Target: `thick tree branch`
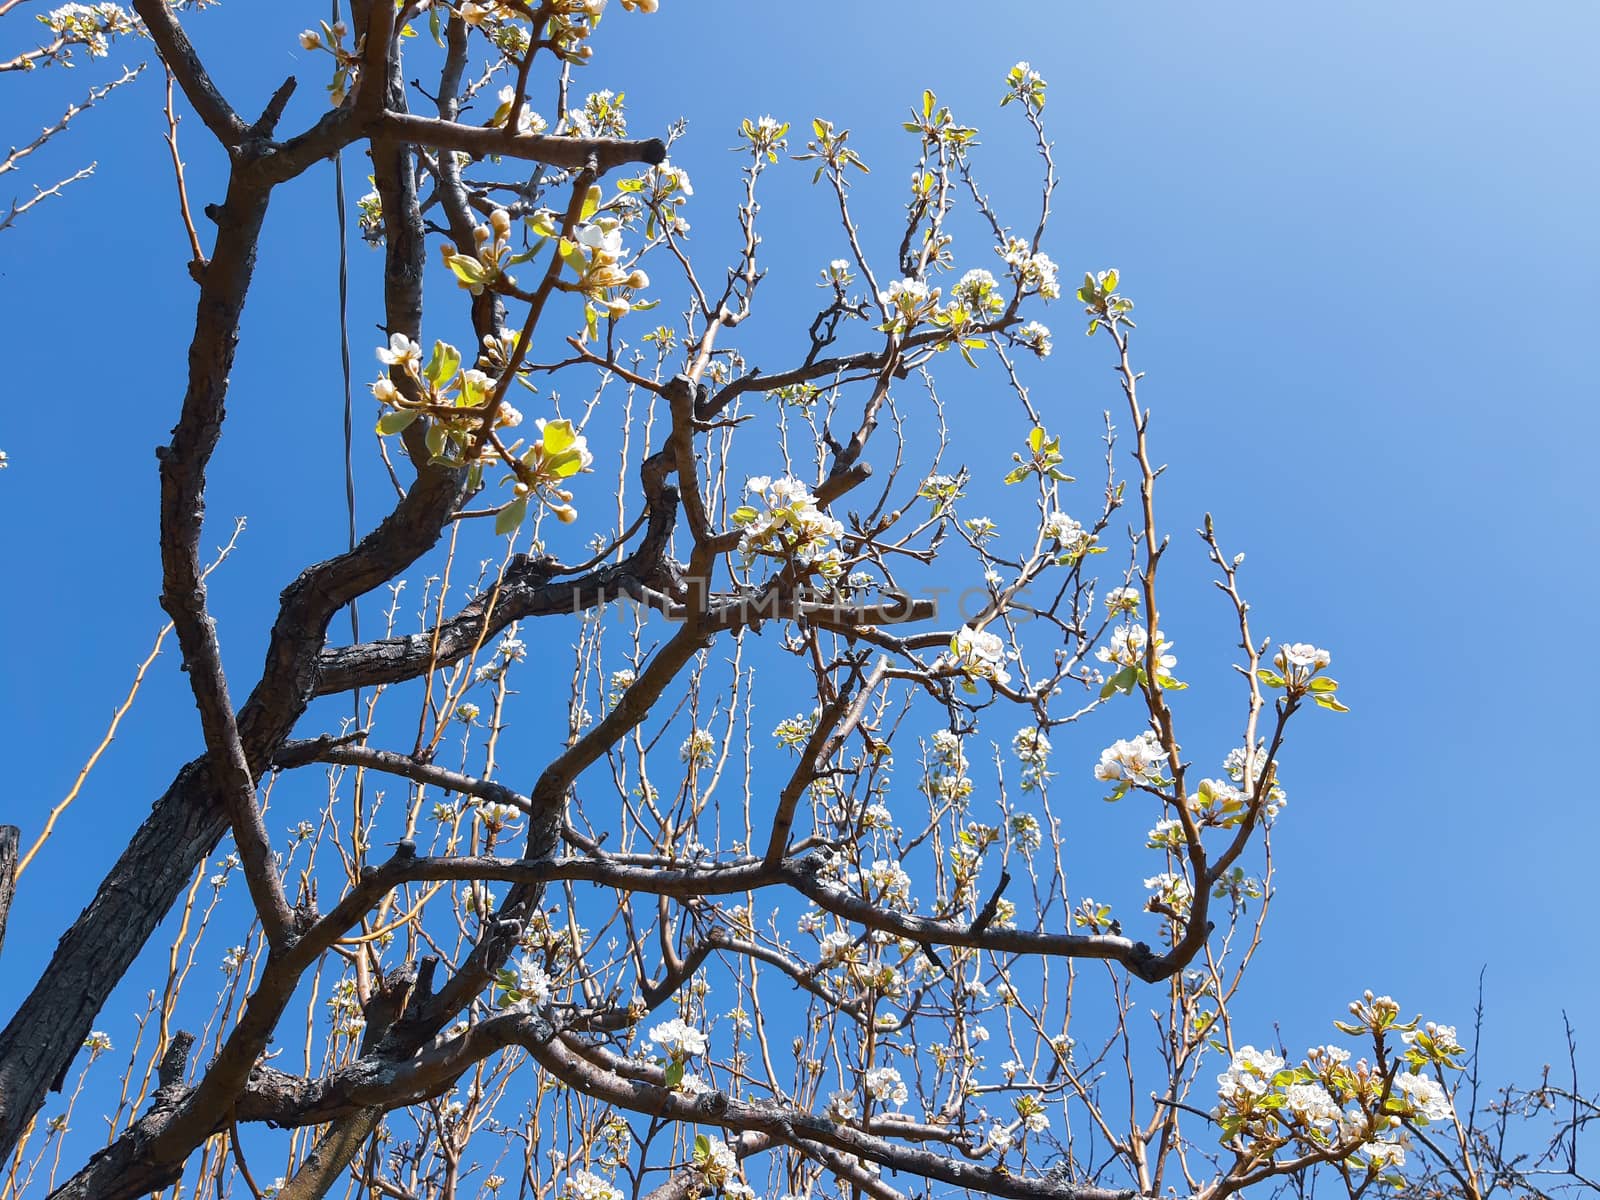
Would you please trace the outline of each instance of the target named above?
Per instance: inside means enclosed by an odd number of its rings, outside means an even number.
[[[171,69],[196,113],[221,143],[231,151],[245,139],[249,130],[213,82],[166,0],[133,0],[133,6],[144,23],[163,60]]]
[[[3,950],[4,939],[9,911],[14,895],[20,832],[18,826],[0,825],[0,950]]]
[[[496,155],[544,163],[572,170],[582,169],[592,158],[601,174],[629,163],[657,164],[666,159],[666,146],[660,139],[632,140],[608,138],[579,138],[550,135],[512,134],[502,129],[462,124],[387,110],[375,117],[371,132],[377,136],[445,150],[463,151],[478,156]]]

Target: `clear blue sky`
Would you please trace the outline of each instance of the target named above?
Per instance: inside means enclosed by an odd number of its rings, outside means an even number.
[[[1562,1008],[1600,1046],[1588,873],[1599,826],[1581,761],[1593,718],[1582,651],[1597,602],[1596,379],[1600,379],[1599,76],[1600,10],[1582,3],[1010,4],[979,21],[954,2],[796,5],[667,0],[656,19],[607,18],[585,88],[625,88],[638,135],[686,116],[690,132],[675,155],[696,180],[696,232],[715,248],[736,177],[732,132],[743,115],[830,116],[877,169],[859,199],[880,234],[897,218],[910,157],[898,121],[926,86],[994,137],[980,163],[996,196],[1030,196],[1035,172],[995,110],[1005,69],[1024,57],[1045,75],[1062,184],[1049,251],[1068,277],[1114,264],[1135,301],[1169,525],[1178,535],[1171,623],[1188,676],[1222,681],[1232,642],[1187,531],[1212,510],[1229,547],[1249,552],[1247,583],[1261,633],[1328,646],[1353,714],[1304,718],[1287,753],[1292,802],[1276,834],[1280,892],[1247,1010],[1304,1045],[1365,986],[1465,1026],[1480,966],[1488,966],[1490,1075],[1533,1072],[1558,1051]],[[160,80],[146,75],[41,164],[61,171],[98,157],[99,172],[0,237],[0,302],[13,384],[0,429],[12,466],[0,476],[0,560],[9,565],[2,626],[11,632],[0,710],[11,765],[0,812],[30,836],[67,788],[158,627],[154,448],[176,417],[194,298],[160,133]],[[327,169],[283,189],[275,202],[234,379],[230,429],[212,477],[210,544],[242,513],[252,528],[215,590],[236,691],[252,679],[275,594],[300,566],[343,545]],[[6,1013],[198,736],[185,680],[168,654],[92,782],[20,889],[0,973],[0,1006]],[[285,126],[315,118],[325,59],[308,66],[294,39],[305,12],[232,0],[190,24],[239,107],[255,110],[285,73],[300,71],[303,87]],[[1085,345],[1071,304],[1050,313],[1058,348],[1035,391],[1080,430],[1118,400],[1102,347]],[[770,325],[781,340],[784,280],[805,289],[835,247],[808,242],[804,190],[772,205]],[[11,142],[108,70],[101,65],[6,82]],[[354,245],[357,379],[368,373],[377,257]],[[183,127],[197,204],[216,199],[217,163],[195,119]],[[1082,743],[1056,765],[1086,781],[1097,748]],[[136,983],[103,1022],[114,1029],[146,984]],[[351,157],[351,195],[364,191],[360,158]],[[952,400],[981,402],[959,379]]]

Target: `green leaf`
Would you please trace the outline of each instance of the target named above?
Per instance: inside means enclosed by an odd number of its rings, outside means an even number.
[[[1126,694],[1131,694],[1139,682],[1139,669],[1135,666],[1128,666],[1123,668],[1107,680],[1103,686],[1100,695],[1101,699],[1109,698],[1113,693],[1120,691]]]
[[[589,264],[587,258],[577,244],[563,238],[559,244],[559,252],[564,263],[580,277],[586,273]]]
[[[1331,693],[1337,691],[1338,685],[1336,680],[1325,677],[1316,677],[1309,682],[1309,690],[1314,693]]]
[[[1317,706],[1336,712],[1350,712],[1349,708],[1338,701],[1334,695],[1325,693],[1314,696]]]
[[[925,90],[923,96],[923,115],[925,119],[931,117],[935,103],[935,94],[930,90]]]
[[[1269,669],[1261,668],[1256,671],[1257,678],[1263,683],[1272,688],[1281,688],[1285,686],[1285,679]]]
[[[548,420],[543,429],[542,439],[547,457],[558,456],[573,445],[576,435],[570,419]]]
[[[517,529],[525,518],[529,499],[525,496],[517,499],[500,511],[495,520],[495,534],[502,535],[510,533]]]
[[[681,1084],[685,1071],[684,1063],[679,1062],[671,1062],[665,1070],[665,1083],[668,1088],[675,1089]]]
[[[586,194],[580,213],[580,220],[587,221],[599,208],[602,197],[602,191],[598,185],[592,185]]]
[[[1014,484],[1023,481],[1031,472],[1029,467],[1025,466],[1020,466],[1008,472],[1003,481],[1006,484]]]
[[[483,266],[476,258],[461,254],[455,254],[446,259],[449,267],[459,280],[470,286],[482,286],[486,278],[486,273]]]
[[[1037,456],[1046,439],[1046,431],[1041,426],[1035,426],[1030,432],[1028,439],[1028,443],[1031,451]]]
[[[421,415],[415,410],[394,410],[384,414],[379,419],[376,426],[376,432],[380,435],[389,435],[399,433],[412,424]]]
[[[709,1156],[711,1147],[709,1137],[704,1134],[700,1134],[695,1137],[693,1155],[695,1162],[704,1162]]]
[[[433,425],[428,428],[426,439],[426,447],[431,457],[436,459],[440,457],[444,451],[447,439],[447,433],[442,425]]]
[[[428,382],[437,387],[442,386],[455,375],[461,361],[461,355],[455,347],[441,341],[436,341],[430,359],[424,369],[424,375]]]

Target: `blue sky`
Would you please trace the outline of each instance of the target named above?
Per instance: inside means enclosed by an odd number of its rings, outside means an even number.
[[[1138,307],[1138,348],[1173,532],[1171,628],[1189,676],[1224,681],[1232,641],[1189,530],[1211,510],[1229,548],[1248,552],[1247,586],[1261,633],[1330,647],[1352,715],[1308,714],[1293,735],[1285,771],[1293,799],[1276,836],[1280,891],[1247,1009],[1303,1045],[1366,986],[1440,1019],[1467,1024],[1479,969],[1487,965],[1490,1074],[1530,1074],[1558,1052],[1563,1007],[1592,1046],[1600,1024],[1584,880],[1598,829],[1580,762],[1591,716],[1582,651],[1600,580],[1594,476],[1600,266],[1597,43],[1600,9],[1571,3],[1013,5],[981,22],[956,3],[803,6],[670,0],[656,19],[608,17],[584,87],[625,89],[638,135],[686,116],[689,133],[674,155],[694,176],[696,236],[711,255],[725,242],[737,163],[726,151],[741,116],[831,117],[876,169],[857,191],[869,239],[891,228],[912,159],[898,121],[926,86],[987,134],[980,164],[993,194],[1031,200],[1035,168],[995,108],[1006,68],[1025,57],[1052,83],[1047,114],[1063,179],[1048,249],[1068,277],[1114,264]],[[98,173],[0,237],[0,294],[14,385],[0,428],[12,465],[0,478],[0,561],[12,564],[2,617],[12,636],[0,705],[12,765],[2,812],[29,836],[69,785],[158,627],[154,454],[176,413],[194,298],[160,135],[160,81],[146,73],[39,167],[99,159]],[[250,681],[276,592],[300,566],[343,545],[328,170],[286,187],[274,203],[210,496],[213,544],[237,512],[252,525],[215,591],[236,692]],[[22,885],[6,944],[0,1007],[10,1009],[135,823],[199,740],[185,681],[168,653],[111,753]],[[235,0],[192,21],[195,39],[240,108],[255,109],[285,73],[303,76],[287,127],[315,118],[324,60],[309,64],[293,40],[307,13]],[[808,227],[819,207],[794,166],[770,204],[768,313],[750,335],[778,347],[836,244]],[[1057,353],[1033,381],[1063,426],[1083,430],[1118,400],[1104,347],[1083,344],[1074,305],[1051,309]],[[12,141],[108,70],[102,65],[7,82]],[[353,245],[357,381],[370,369],[376,254]],[[218,163],[193,118],[183,128],[196,204],[216,198]],[[382,497],[371,453],[361,461],[369,514]],[[1096,750],[1083,742],[1063,768],[1086,779]],[[983,402],[953,365],[952,404]],[[972,440],[974,465],[1015,435]],[[1205,698],[1190,695],[1189,719],[1209,729]],[[350,156],[351,195],[364,191],[359,155]]]

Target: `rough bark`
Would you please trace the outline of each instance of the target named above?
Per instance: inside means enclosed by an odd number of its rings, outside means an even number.
[[[0,949],[3,949],[7,920],[14,893],[20,831],[16,826],[0,825]]]

